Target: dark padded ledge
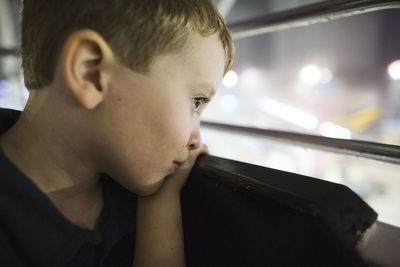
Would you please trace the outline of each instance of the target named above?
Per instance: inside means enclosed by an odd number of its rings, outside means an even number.
[[[182,201],[185,241],[186,262],[188,266],[302,266],[369,266],[358,250],[357,247],[367,229],[376,222],[377,214],[359,197],[345,186],[313,178],[277,170],[210,156],[203,156],[196,164],[182,193]]]

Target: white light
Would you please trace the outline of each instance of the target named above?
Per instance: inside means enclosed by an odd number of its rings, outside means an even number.
[[[208,131],[203,128],[200,129],[200,134],[202,143],[207,144],[209,140],[207,139],[209,139],[208,135]]]
[[[314,65],[307,65],[309,66],[305,66],[300,72],[300,77],[303,82],[310,85],[318,83],[319,79],[320,79],[321,73],[318,67]]]
[[[333,76],[331,71],[327,68],[323,68],[322,70],[321,68],[320,75],[320,82],[325,84],[330,82],[332,80]]]
[[[235,111],[238,107],[239,106],[239,102],[238,98],[234,95],[230,94],[225,94],[227,95],[222,96],[220,100],[219,101],[219,108],[223,111],[227,112],[231,112]]]
[[[4,80],[0,80],[0,107],[5,108],[15,108],[15,102],[13,98],[12,89],[12,84],[8,81]]]
[[[1,95],[3,91],[9,93],[11,93],[12,89],[12,86],[10,82],[6,80],[0,80],[0,93]]]
[[[22,96],[24,99],[26,103],[29,97],[29,91],[26,86],[25,83],[23,73],[21,72],[20,80],[22,89]]]
[[[274,99],[267,98],[263,98],[258,100],[258,107],[265,112],[271,115],[273,115],[281,119],[301,127],[310,130],[315,130],[318,125],[318,120],[315,116],[278,101]]]
[[[262,81],[260,71],[255,68],[248,68],[242,72],[240,77],[241,79],[241,85],[242,83],[244,87],[249,88],[254,88],[260,86]]]
[[[399,80],[400,78],[400,60],[397,60],[388,65],[388,72],[390,76],[393,80]]]
[[[296,169],[295,164],[292,157],[287,153],[280,152],[276,151],[271,151],[266,160],[264,164],[264,166],[272,167],[272,168],[281,170],[294,172]]]
[[[324,136],[335,138],[350,139],[351,137],[351,131],[348,129],[341,126],[335,124],[331,122],[325,122],[321,124],[319,128],[319,132]]]
[[[238,84],[239,78],[236,72],[232,70],[228,71],[230,72],[227,72],[222,81],[222,84],[226,87],[230,88],[234,87]]]

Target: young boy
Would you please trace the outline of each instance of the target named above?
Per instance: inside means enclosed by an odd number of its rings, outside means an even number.
[[[210,0],[85,0],[75,1],[53,0],[25,0],[22,16],[22,51],[25,82],[30,91],[29,102],[22,113],[3,109],[0,127],[0,266],[133,266],[184,266],[184,253],[180,201],[180,191],[198,155],[208,151],[201,143],[199,131],[200,115],[206,104],[212,97],[224,74],[231,66],[233,54],[232,40],[222,19]]]

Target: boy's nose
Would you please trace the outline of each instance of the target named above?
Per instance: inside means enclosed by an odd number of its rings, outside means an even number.
[[[194,141],[189,143],[189,148],[190,150],[194,150],[196,149],[200,146],[201,142],[200,138],[197,138],[199,139],[193,140]]]
[[[189,150],[193,150],[197,149],[201,145],[200,126],[200,120],[198,119],[197,118],[195,122],[193,122],[193,125],[190,138],[187,147],[188,145]]]

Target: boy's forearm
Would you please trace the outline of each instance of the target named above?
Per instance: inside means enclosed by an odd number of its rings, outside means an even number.
[[[134,266],[184,266],[184,248],[182,222],[180,199],[180,194],[160,190],[162,191],[150,197],[138,197],[138,203],[135,253]]]

